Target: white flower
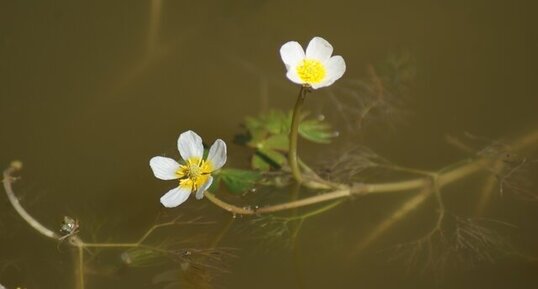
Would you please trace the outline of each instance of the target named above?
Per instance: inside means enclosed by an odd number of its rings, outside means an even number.
[[[294,41],[287,42],[281,47],[280,52],[281,57],[287,69],[287,76],[291,81],[305,86],[309,86],[315,89],[331,85],[344,74],[346,67],[344,60],[341,56],[332,56],[333,48],[331,44],[321,37],[314,37],[310,42],[305,52],[299,43]]]
[[[205,191],[209,188],[213,180],[211,173],[216,170],[220,169],[226,162],[226,145],[223,140],[217,139],[210,148],[206,161],[203,158],[204,149],[201,137],[194,132],[189,130],[180,135],[178,141],[178,149],[181,156],[185,163],[181,164],[170,158],[157,156],[150,159],[150,166],[155,176],[160,179],[167,180],[179,179],[179,186],[169,191],[159,199],[165,207],[175,207],[187,200],[190,194],[194,192],[197,199],[202,199]]]

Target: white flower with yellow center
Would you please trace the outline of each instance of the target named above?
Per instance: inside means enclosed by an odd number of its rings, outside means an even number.
[[[179,179],[179,186],[169,191],[160,198],[161,203],[168,208],[175,207],[187,200],[191,193],[195,193],[196,199],[202,199],[206,190],[211,186],[213,179],[211,175],[212,172],[221,168],[226,163],[226,145],[223,140],[217,139],[210,148],[207,159],[203,159],[204,148],[201,137],[194,132],[189,130],[180,135],[178,141],[178,149],[181,156],[185,163],[181,165],[173,159],[159,156],[153,157],[150,161],[150,166],[156,178],[167,180]]]
[[[331,56],[333,52],[333,48],[331,44],[321,37],[314,37],[309,43],[306,49],[306,53],[298,42],[292,41],[285,43],[280,50],[280,54],[283,61],[286,66],[288,79],[298,84],[311,87],[315,89],[328,86],[332,84],[344,74],[346,67],[344,60],[341,56]]]

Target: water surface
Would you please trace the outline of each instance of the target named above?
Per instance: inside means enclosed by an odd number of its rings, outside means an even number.
[[[344,56],[348,68],[343,78],[332,87],[314,92],[307,100],[306,109],[325,116],[341,133],[332,145],[303,144],[300,153],[307,162],[320,164],[350,145],[365,145],[399,165],[434,171],[470,155],[445,141],[449,134],[481,148],[498,139],[507,139],[537,129],[536,69],[538,40],[532,0],[507,3],[500,1],[403,2],[397,1],[157,1],[118,2],[24,1],[3,3],[0,31],[0,120],[3,125],[0,164],[6,167],[13,158],[24,161],[23,177],[16,188],[22,203],[40,222],[56,229],[64,215],[76,216],[82,223],[81,236],[86,240],[125,242],[137,239],[159,217],[165,219],[180,215],[187,220],[200,217],[215,224],[178,227],[159,236],[191,240],[188,246],[206,248],[232,219],[232,224],[218,246],[233,249],[233,255],[218,265],[225,271],[210,282],[216,288],[452,288],[534,288],[538,282],[536,271],[536,204],[498,193],[482,217],[516,225],[498,229],[511,237],[518,254],[495,254],[493,262],[481,261],[432,270],[409,264],[408,256],[392,249],[430,229],[436,213],[434,202],[428,202],[357,255],[353,253],[360,241],[411,195],[390,195],[350,200],[330,212],[305,221],[294,246],[282,238],[269,242],[248,218],[236,218],[206,201],[191,200],[174,210],[163,209],[157,199],[173,184],[154,179],[147,162],[154,155],[177,156],[175,142],[180,132],[193,128],[209,143],[220,137],[229,144],[229,166],[248,168],[249,151],[232,141],[245,117],[270,108],[289,110],[299,89],[287,80],[277,51],[285,41],[296,40],[305,44],[314,36],[321,36],[333,43],[336,53]],[[74,288],[73,257],[68,247],[42,237],[21,221],[4,198],[0,198],[0,283],[13,288]],[[333,101],[348,97],[357,81],[369,78],[368,67],[384,61],[390,55],[411,55],[416,74],[408,93],[394,113],[385,114],[359,129],[344,118]],[[153,284],[155,275],[176,267],[169,265],[146,268],[121,268],[120,250],[105,250],[88,265],[86,288],[166,288],[164,283]],[[455,196],[446,201],[451,214],[470,218],[485,174],[449,189]],[[532,154],[518,157],[532,160]],[[536,178],[536,169],[527,178]]]

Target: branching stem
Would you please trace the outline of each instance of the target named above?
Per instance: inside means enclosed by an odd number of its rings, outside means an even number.
[[[272,205],[253,209],[249,206],[241,207],[226,202],[220,199],[210,192],[205,192],[205,196],[213,203],[219,207],[234,214],[251,215],[277,212],[311,205],[352,196],[357,195],[378,194],[396,192],[403,192],[421,189],[427,186],[431,186],[431,178],[435,176],[437,187],[439,190],[443,187],[475,173],[489,168],[497,159],[483,156],[478,157],[464,160],[441,169],[437,172],[427,173],[423,171],[414,171],[420,174],[427,174],[423,177],[413,178],[408,180],[393,182],[361,184],[354,186],[344,184],[340,184],[338,188],[331,191],[314,196],[288,202],[276,205]],[[538,143],[538,130],[534,130],[513,142],[511,149],[515,151],[533,147]]]
[[[137,242],[129,243],[86,243],[77,235],[67,237],[67,244],[76,248],[75,262],[76,266],[75,275],[76,283],[75,288],[80,289],[85,289],[85,283],[84,278],[85,274],[85,260],[84,255],[86,250],[93,248],[145,248],[157,252],[166,253],[167,251],[154,246],[143,244],[155,230],[168,226],[184,224],[208,224],[211,222],[201,222],[197,219],[183,222],[179,222],[178,217],[171,221],[154,225],[145,232]],[[7,196],[12,206],[21,218],[35,230],[42,235],[55,240],[60,243],[64,238],[50,229],[41,224],[22,207],[14,192],[12,185],[16,178],[13,175],[22,169],[22,164],[18,161],[13,161],[10,165],[3,173],[3,185]]]
[[[433,182],[433,189],[439,205],[439,214],[436,225],[431,234],[438,231],[445,214],[440,192],[443,187],[491,166],[500,160],[490,156],[479,156],[472,159],[468,159],[446,167],[436,172],[429,172],[399,167],[395,167],[395,169],[417,174],[421,176],[401,181],[380,183],[362,183],[357,185],[339,184],[329,182],[314,174],[306,180],[310,188],[331,189],[332,191],[309,197],[280,204],[261,207],[240,207],[223,201],[210,192],[204,194],[213,204],[234,214],[251,215],[277,212],[302,207],[334,200],[338,201],[311,213],[315,215],[326,211],[340,204],[344,198],[359,195],[376,194],[420,190],[427,193]],[[158,228],[179,224],[176,219],[170,222],[154,225],[135,243],[86,243],[76,235],[69,237],[69,244],[77,249],[78,272],[76,288],[84,289],[84,251],[91,248],[134,248],[139,247],[157,251],[164,251],[156,247],[144,244],[148,237]],[[60,242],[63,237],[41,224],[22,207],[13,190],[12,184],[16,179],[13,175],[23,168],[21,162],[13,162],[3,173],[3,185],[7,196],[12,206],[21,218],[35,230],[42,235]],[[299,167],[299,162],[297,156],[297,139],[301,108],[308,89],[302,87],[299,96],[294,112],[290,137],[290,166],[295,179],[300,184],[303,180]],[[510,148],[515,151],[529,148],[535,148],[538,141],[538,130],[534,130],[515,141]],[[402,212],[398,212],[392,217],[395,221],[399,216],[406,213],[424,200],[428,194],[424,193],[412,199]],[[375,238],[384,231],[386,226],[369,239]],[[195,223],[194,220],[186,223]],[[386,225],[390,228],[391,222]],[[311,216],[307,214],[302,217]]]

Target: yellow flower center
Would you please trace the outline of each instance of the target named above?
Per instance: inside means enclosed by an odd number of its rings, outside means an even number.
[[[193,164],[189,166],[188,166],[186,170],[186,175],[188,178],[195,179],[199,177],[202,173],[202,171],[199,165],[197,164]]]
[[[186,161],[185,165],[181,165],[179,169],[176,171],[176,175],[179,177],[180,187],[187,187],[191,189],[191,191],[195,191],[206,182],[212,170],[212,165],[207,161],[201,160],[197,158],[192,158]]]
[[[320,61],[311,59],[304,59],[296,68],[298,76],[303,82],[307,84],[318,83],[324,79],[326,75],[326,70],[324,66]]]

